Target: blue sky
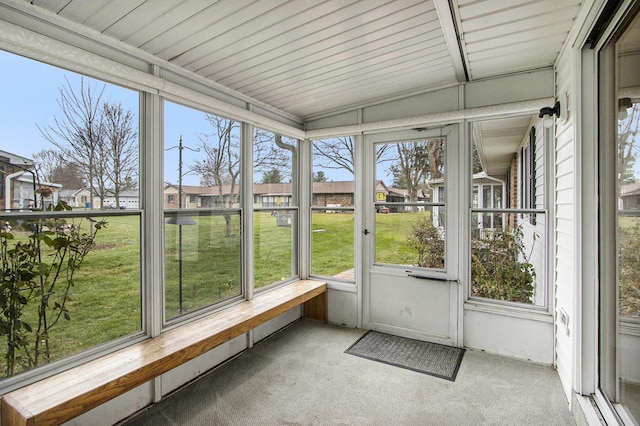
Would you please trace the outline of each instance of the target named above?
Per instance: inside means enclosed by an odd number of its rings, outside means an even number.
[[[54,117],[62,118],[58,102],[60,98],[60,89],[66,85],[65,76],[74,88],[79,88],[81,75],[0,50],[0,149],[28,158],[33,158],[34,153],[53,146],[43,138],[36,124],[43,128],[54,125]],[[203,112],[172,103],[165,102],[165,147],[177,147],[181,135],[183,140],[183,146],[196,149],[201,143],[198,135],[212,132],[212,126],[205,121]],[[131,111],[136,117],[135,122],[137,123],[139,92],[89,78],[84,77],[96,90],[100,89],[106,84],[101,102],[119,102],[125,110]],[[165,182],[178,183],[178,149],[165,150]],[[196,158],[203,158],[203,154],[183,149],[183,185],[199,185],[199,180],[196,175],[185,173]],[[325,174],[332,180],[351,180],[352,176],[348,173],[326,169]],[[259,180],[261,176],[255,176],[254,180]]]
[[[81,75],[16,55],[0,51],[0,134],[1,140],[0,149],[28,158],[33,158],[33,154],[52,146],[42,136],[36,125],[43,127],[54,125],[54,116],[61,117],[61,112],[57,103],[60,97],[60,88],[66,85],[65,76],[74,88],[79,86]],[[167,102],[165,106],[166,117],[165,140],[166,147],[177,146],[181,135],[185,146],[196,148],[200,143],[197,134],[211,132],[211,126],[203,119],[205,113]],[[137,121],[139,98],[138,92],[107,83],[101,101],[119,102],[136,116]],[[177,183],[178,167],[178,149],[165,151],[165,180]],[[187,170],[198,154],[185,149],[183,153],[183,172]],[[184,184],[198,185],[198,177],[188,174],[183,179]],[[94,88],[101,88],[105,83],[101,81],[84,77]]]

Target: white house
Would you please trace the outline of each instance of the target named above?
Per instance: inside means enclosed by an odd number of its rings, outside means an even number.
[[[5,151],[0,150],[0,170],[2,180],[0,184],[0,200],[4,201],[3,206],[4,211],[31,209],[35,207],[40,208],[47,208],[57,203],[58,199],[58,192],[63,187],[59,184],[39,180],[36,176],[33,160]]]

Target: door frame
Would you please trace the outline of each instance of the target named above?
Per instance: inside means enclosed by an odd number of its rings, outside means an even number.
[[[360,213],[362,224],[361,235],[363,243],[360,247],[362,264],[362,328],[390,332],[408,337],[433,341],[463,347],[463,307],[467,291],[463,283],[468,282],[468,272],[465,266],[468,262],[468,236],[471,181],[470,176],[470,149],[464,149],[465,134],[462,130],[467,128],[459,123],[426,130],[418,129],[379,133],[365,134],[363,138],[363,160],[364,167],[362,183],[363,195]],[[375,143],[396,142],[407,140],[418,140],[441,136],[446,137],[445,148],[446,239],[445,246],[445,271],[438,271],[412,267],[381,265],[374,264],[375,242],[375,211],[372,207],[375,200]],[[419,285],[449,286],[449,295],[448,336],[431,335],[427,326],[421,329],[397,327],[393,324],[382,324],[372,319],[372,274],[384,275],[394,280],[404,280],[410,286],[406,276],[411,275],[417,270],[420,276]],[[407,274],[407,269],[411,270],[412,274]]]

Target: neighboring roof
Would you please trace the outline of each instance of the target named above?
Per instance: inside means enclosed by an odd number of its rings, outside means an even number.
[[[355,185],[353,181],[340,181],[336,182],[313,182],[313,193],[329,193],[333,194],[342,193],[353,193],[355,189]],[[253,184],[253,194],[266,196],[270,195],[274,196],[292,194],[292,183],[275,183],[273,184]],[[204,187],[200,186],[182,185],[182,190],[185,195],[210,195],[214,196],[219,194],[219,187],[215,186]],[[224,185],[221,192],[225,195],[231,194],[231,185]],[[165,190],[172,188],[178,190],[178,185],[169,184],[165,186]],[[236,194],[239,190],[239,185],[235,185],[235,190]]]
[[[119,195],[121,196],[119,197],[132,197],[136,198],[139,197],[139,192],[136,188],[136,190],[131,190],[121,191]],[[110,197],[114,197],[114,194],[110,192],[109,195],[106,196]]]
[[[89,193],[88,189],[84,188],[79,188],[81,189],[63,189],[59,191],[59,196],[67,198],[76,196],[80,194],[87,194]]]
[[[622,197],[626,197],[631,196],[640,195],[640,182],[636,183],[634,183],[621,186],[621,192],[620,196]]]
[[[33,176],[32,174],[28,172],[24,172],[24,173],[16,178],[17,181],[24,182],[31,184],[33,183]],[[36,183],[41,187],[46,186],[60,189],[62,186],[61,184],[53,183],[41,180]]]
[[[32,159],[20,156],[0,149],[0,157],[4,157],[8,159],[10,164],[13,164],[19,166],[23,166],[29,168],[33,166],[34,162]]]
[[[341,193],[355,193],[355,181],[339,181],[337,182],[313,182],[313,193],[334,193],[332,194]]]

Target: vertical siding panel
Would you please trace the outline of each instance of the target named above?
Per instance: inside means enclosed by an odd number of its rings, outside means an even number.
[[[556,319],[555,337],[556,341],[556,367],[567,398],[571,401],[573,377],[573,367],[572,322],[569,323],[569,328],[558,322],[558,313],[562,311],[568,314],[570,318],[576,318],[576,314],[573,309],[577,285],[575,260],[576,240],[575,230],[576,226],[575,195],[576,166],[575,145],[572,117],[566,122],[558,121],[554,143],[555,149],[555,209],[554,268],[555,275],[554,292],[554,299]],[[563,103],[565,98],[560,94],[568,93],[572,99],[572,82],[576,72],[572,67],[572,57],[571,52],[569,48],[557,62],[556,71],[557,86],[556,92],[561,101],[561,108],[569,108]]]

